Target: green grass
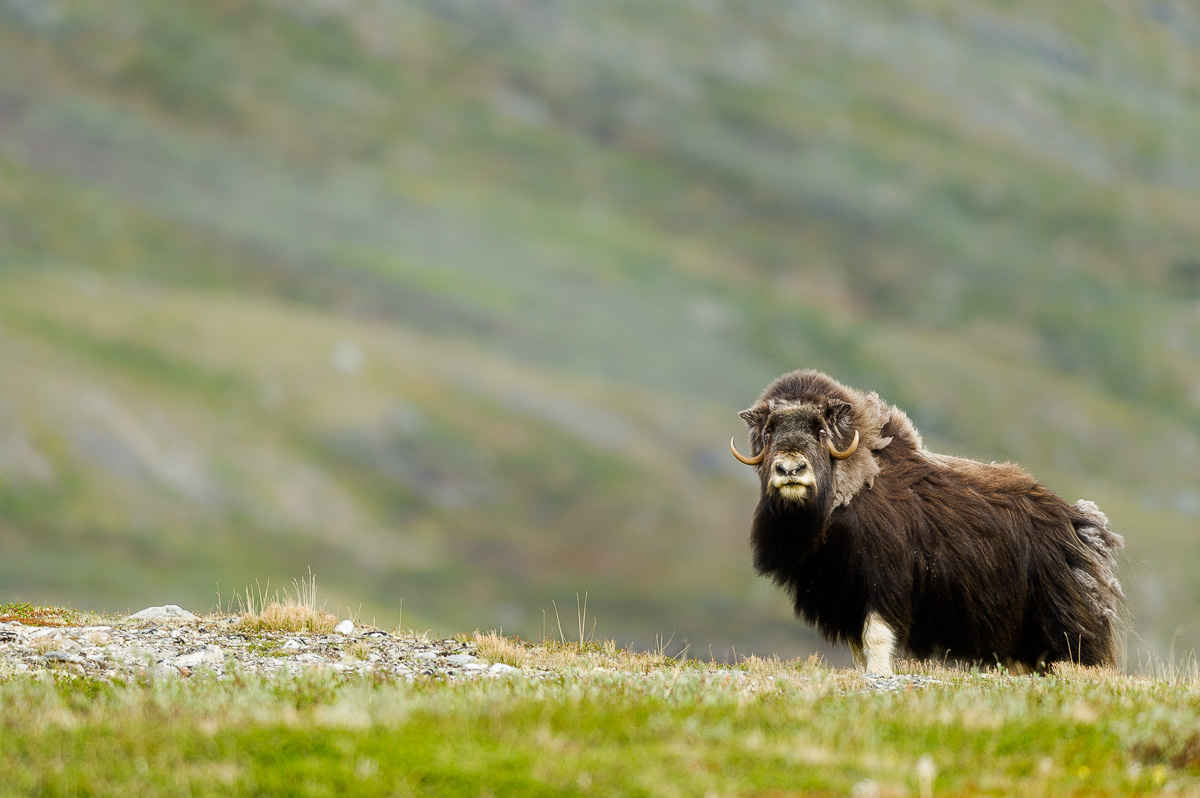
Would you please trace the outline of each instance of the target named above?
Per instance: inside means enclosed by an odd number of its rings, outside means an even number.
[[[920,667],[915,670],[941,682],[893,693],[873,693],[856,672],[828,668],[817,661],[743,660],[736,668],[627,652],[608,645],[526,644],[486,635],[480,643],[547,671],[542,681],[524,677],[467,683],[349,678],[320,673],[264,678],[242,675],[221,682],[200,673],[186,681],[107,684],[55,675],[0,679],[0,766],[6,774],[0,795],[238,794],[561,795],[737,795],[848,794],[871,783],[880,795],[920,794],[923,773],[934,794],[1125,795],[1200,790],[1197,732],[1200,704],[1194,680],[1181,683],[1067,667],[1042,678]]]

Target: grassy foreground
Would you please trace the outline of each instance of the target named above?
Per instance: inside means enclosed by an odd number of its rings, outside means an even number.
[[[820,662],[746,659],[734,667],[623,651],[612,645],[528,644],[486,634],[476,639],[481,656],[523,667],[523,677],[463,682],[352,679],[319,672],[274,678],[243,677],[222,681],[200,673],[185,681],[112,684],[58,675],[0,677],[0,795],[490,795],[808,795],[1033,795],[1200,794],[1200,698],[1196,682],[1066,668],[1044,678],[926,668],[913,671],[940,681],[913,689],[877,693],[855,672],[825,668]]]

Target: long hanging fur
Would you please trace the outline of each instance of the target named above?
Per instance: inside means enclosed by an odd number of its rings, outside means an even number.
[[[1124,545],[1096,504],[1085,500],[1070,505],[1015,464],[988,464],[928,452],[908,416],[876,395],[849,388],[817,371],[797,371],[778,378],[742,416],[748,425],[753,455],[765,454],[758,470],[763,487],[750,530],[755,568],[789,591],[798,616],[816,627],[830,641],[847,643],[860,652],[867,621],[882,620],[895,634],[898,649],[918,658],[941,657],[974,662],[1015,664],[1038,670],[1055,661],[1114,666],[1125,604],[1113,552]],[[774,485],[776,457],[804,456],[816,481],[803,503],[790,499]],[[842,450],[856,431],[862,442],[845,461],[831,457],[820,443],[827,438]]]

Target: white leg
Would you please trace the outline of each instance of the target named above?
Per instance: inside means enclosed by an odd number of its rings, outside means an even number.
[[[868,614],[864,627],[863,638],[863,651],[866,660],[865,667],[866,672],[883,675],[893,675],[892,660],[896,645],[896,634],[880,616],[873,612]]]

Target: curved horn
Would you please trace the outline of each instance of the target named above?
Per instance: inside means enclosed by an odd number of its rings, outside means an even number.
[[[736,448],[734,444],[734,438],[731,436],[730,447],[731,451],[735,457],[737,459],[744,464],[754,466],[761,464],[765,457],[766,451],[765,447],[756,457],[748,458],[742,455]]]
[[[855,429],[854,437],[848,448],[842,451],[836,450],[831,440],[826,437],[826,444],[830,454],[834,458],[838,460],[844,460],[853,455],[857,448],[860,440],[859,432]]]

